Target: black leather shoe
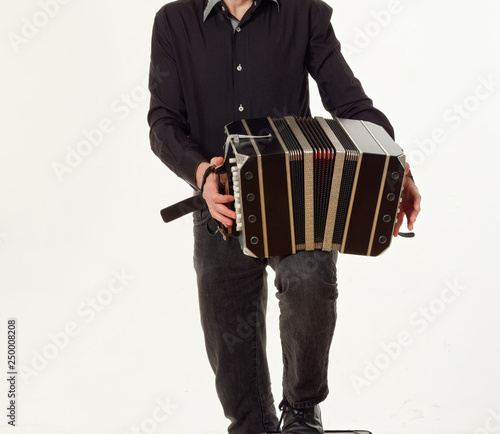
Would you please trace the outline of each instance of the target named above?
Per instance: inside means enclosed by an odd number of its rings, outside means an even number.
[[[283,427],[281,434],[324,434],[321,418],[320,407],[316,405],[310,408],[299,409],[292,407],[285,399],[280,403],[279,408],[283,411],[282,415]]]

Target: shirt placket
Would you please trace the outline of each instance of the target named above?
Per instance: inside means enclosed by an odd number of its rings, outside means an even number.
[[[232,64],[233,72],[233,114],[235,119],[243,119],[247,117],[250,110],[250,103],[248,96],[251,91],[248,87],[250,84],[247,79],[248,75],[248,57],[247,53],[248,49],[249,33],[251,25],[246,18],[234,29],[233,38],[233,60]],[[255,2],[251,9],[254,10],[259,3]]]

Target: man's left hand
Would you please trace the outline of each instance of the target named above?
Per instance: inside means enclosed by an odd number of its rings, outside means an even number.
[[[393,235],[396,237],[403,222],[404,217],[406,214],[408,230],[413,231],[414,224],[421,209],[421,195],[411,176],[405,176],[403,185],[402,200],[400,207],[400,211],[397,216],[397,221],[395,225]],[[407,162],[407,168],[406,173],[409,174],[409,166]]]

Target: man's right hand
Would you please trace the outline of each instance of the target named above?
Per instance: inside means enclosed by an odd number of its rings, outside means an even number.
[[[225,204],[234,201],[234,197],[230,195],[223,195],[219,193],[219,188],[216,174],[212,173],[207,177],[203,191],[203,197],[205,200],[212,217],[224,224],[226,227],[232,225],[233,220],[230,219],[236,219],[236,213],[228,208]],[[199,164],[196,173],[196,179],[197,185],[201,190],[201,185],[204,173],[210,165],[218,165],[222,164],[224,160],[223,157],[213,157],[210,163],[203,162]]]

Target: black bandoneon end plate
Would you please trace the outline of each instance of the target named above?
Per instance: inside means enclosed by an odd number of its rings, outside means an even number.
[[[235,196],[234,208],[237,214],[235,229],[245,254],[257,257],[264,257],[293,254],[301,250],[338,250],[343,253],[377,256],[389,247],[398,211],[405,171],[405,157],[403,152],[382,127],[366,121],[344,119],[304,118],[285,117],[276,119],[266,118],[236,121],[226,126],[227,141],[225,169],[229,174],[229,192]]]

